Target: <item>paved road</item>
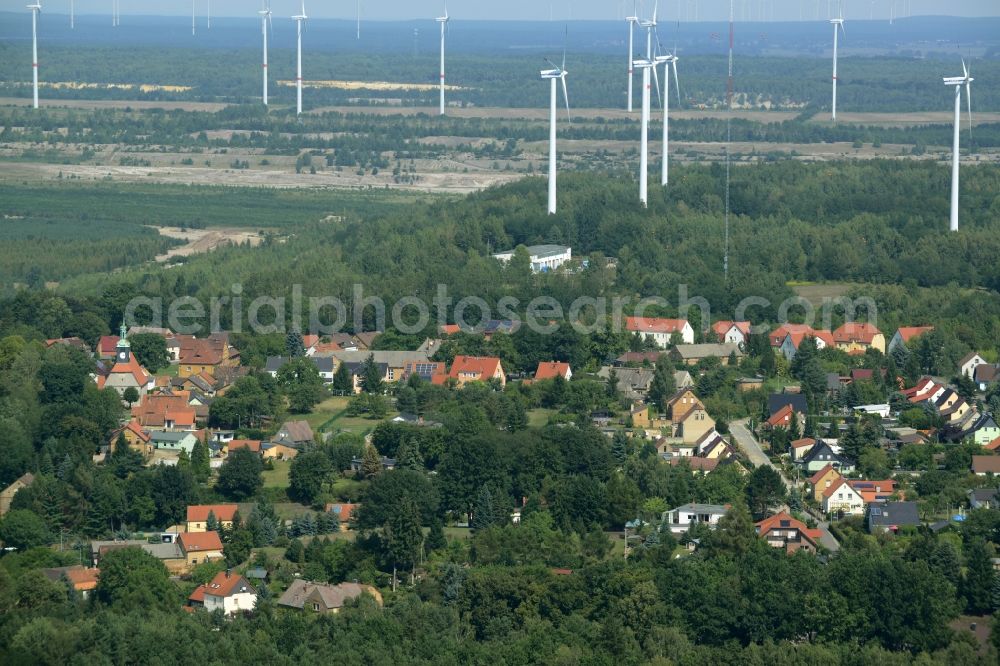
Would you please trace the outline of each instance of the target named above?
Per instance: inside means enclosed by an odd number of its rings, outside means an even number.
[[[756,468],[763,465],[768,466],[775,470],[781,477],[784,483],[789,490],[793,489],[794,485],[790,480],[786,478],[782,471],[772,463],[768,456],[764,453],[759,443],[747,426],[746,421],[738,421],[730,424],[730,430],[738,446]]]
[[[763,465],[767,465],[777,472],[790,492],[796,485],[784,475],[781,469],[775,466],[770,459],[763,451],[759,443],[745,421],[738,421],[730,424],[730,431],[737,445],[755,467]],[[822,532],[820,540],[822,545],[831,551],[838,551],[840,546],[829,530],[829,523],[823,520],[823,516],[817,515],[807,510],[817,521],[817,525]]]

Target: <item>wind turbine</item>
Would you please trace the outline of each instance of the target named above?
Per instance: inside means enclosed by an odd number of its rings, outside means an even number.
[[[662,98],[663,108],[662,166],[661,185],[666,186],[669,180],[669,121],[670,71],[673,70],[675,84],[679,105],[680,101],[679,79],[677,73],[677,63],[679,59],[675,53],[655,57],[654,62],[654,68],[660,64],[664,64],[665,75],[664,80],[664,94]]]
[[[841,3],[838,17],[829,20],[833,27],[833,64],[832,87],[832,111],[831,116],[832,122],[836,122],[837,100],[838,68],[838,30],[847,34],[844,28],[843,7]]]
[[[268,106],[268,30],[272,28],[272,14],[269,0],[267,0],[262,9],[258,13],[261,17],[261,23],[263,43],[263,61],[262,72],[263,80],[262,97],[264,106]]]
[[[561,82],[568,118],[569,112],[568,94],[566,80],[567,72],[565,68],[566,55],[564,47],[563,62],[561,68],[546,60],[553,68],[540,71],[541,80],[550,80],[550,126],[549,149],[548,198],[548,214],[552,215],[556,213],[557,205],[557,154],[556,141],[557,103],[558,99],[557,82]]]
[[[641,125],[640,170],[640,201],[643,207],[647,207],[648,203],[648,128],[650,117],[651,74],[654,64],[650,59],[638,59],[633,61],[634,67],[642,70],[643,79]]]
[[[647,41],[646,60],[652,63],[653,55],[653,33],[657,25],[658,1],[655,3],[651,19],[640,21],[640,26],[646,29],[647,33]]]
[[[192,36],[195,36],[196,32],[196,0],[192,0],[192,16],[191,14],[192,20],[191,24],[192,32]]]
[[[37,39],[37,21],[38,15],[41,11],[41,7],[40,0],[36,0],[34,4],[26,6],[32,13],[32,26],[33,48],[32,64],[33,74],[33,109],[39,109],[38,79],[38,70]]]
[[[361,0],[357,0],[356,5],[357,13],[356,11],[357,21],[357,34],[356,39],[360,41],[361,25]]]
[[[74,0],[70,0],[70,23],[71,29],[75,29],[75,5]]]
[[[942,80],[946,86],[953,86],[955,90],[955,110],[953,144],[951,201],[950,218],[950,231],[958,231],[958,224],[960,144],[961,98],[962,85],[966,87],[966,95],[971,133],[972,122],[971,107],[971,84],[974,80],[970,75],[969,71],[963,58],[962,62],[963,70],[963,76],[957,77],[946,77]]]
[[[113,27],[117,27],[119,24],[119,0],[112,0],[112,23]]]
[[[303,22],[308,18],[305,13],[304,0],[302,0],[301,9],[301,14],[291,17],[296,21],[297,27],[297,76],[296,80],[297,90],[297,115],[301,115],[302,110],[302,32]]]
[[[628,74],[627,103],[627,110],[630,114],[633,110],[633,77],[634,71],[633,67],[634,47],[634,28],[639,23],[639,19],[637,15],[637,3],[634,3],[633,14],[624,19],[629,25],[628,48],[628,65],[627,70]]]
[[[211,28],[211,0],[207,0],[207,21],[206,28],[209,29]]]
[[[445,38],[447,26],[450,21],[446,3],[444,15],[435,19],[440,25],[440,34],[441,38],[440,43],[440,115],[445,115]]]

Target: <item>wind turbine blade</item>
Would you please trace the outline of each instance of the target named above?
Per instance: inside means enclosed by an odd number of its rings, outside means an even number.
[[[679,106],[681,102],[681,97],[679,85],[679,79],[677,73],[677,67],[676,60],[672,61],[672,66],[673,72],[678,101]],[[669,91],[666,92],[669,94]]]
[[[654,7],[652,15],[652,23],[655,25],[657,21],[658,7],[658,0],[656,0],[655,4],[654,2]]]
[[[552,68],[557,70],[561,69],[553,63],[549,58],[544,58],[545,62],[551,66]]]
[[[969,74],[968,75],[968,71],[964,58],[962,58],[962,63],[964,76],[967,78]]]
[[[568,24],[565,28],[564,39],[564,47],[562,63],[561,71],[565,71],[566,63],[566,58],[568,39]]]
[[[569,106],[567,85],[565,73],[560,77],[567,113],[567,121],[571,124],[570,106]]]
[[[661,108],[663,107],[663,101],[660,92],[660,85],[658,77],[658,67],[655,61],[654,61],[651,68],[655,84],[658,102]]]

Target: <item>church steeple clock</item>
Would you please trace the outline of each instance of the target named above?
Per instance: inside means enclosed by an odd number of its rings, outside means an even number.
[[[128,363],[130,359],[130,344],[126,336],[126,327],[124,321],[123,322],[120,329],[120,338],[116,348],[116,362],[121,363]]]

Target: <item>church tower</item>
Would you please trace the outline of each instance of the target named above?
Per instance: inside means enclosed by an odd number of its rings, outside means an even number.
[[[130,344],[126,336],[126,327],[123,320],[120,330],[120,336],[119,341],[116,347],[116,363],[129,363],[131,351],[130,350]]]

